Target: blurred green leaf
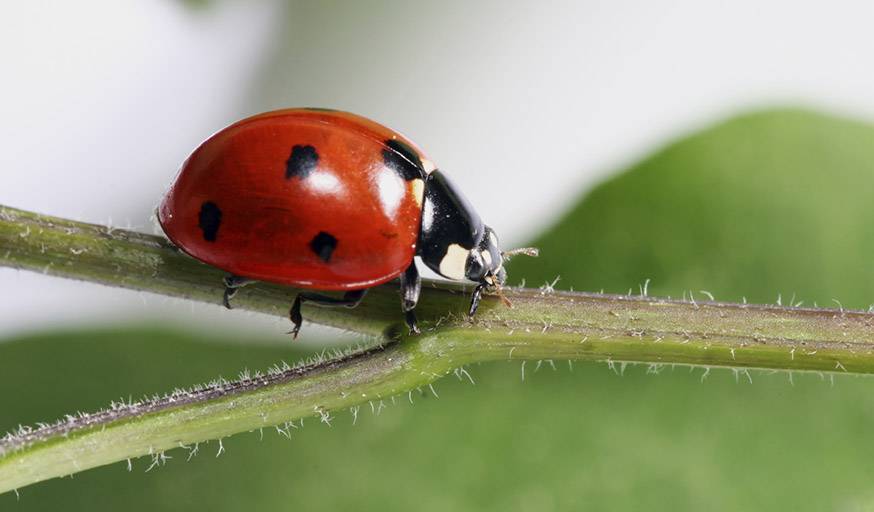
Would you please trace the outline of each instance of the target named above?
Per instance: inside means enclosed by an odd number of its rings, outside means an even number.
[[[512,262],[512,277],[526,276],[531,286],[560,277],[560,288],[639,293],[639,286],[650,278],[649,294],[679,297],[689,289],[700,299],[706,298],[699,290],[707,290],[721,300],[775,303],[780,295],[785,306],[792,299],[832,307],[837,298],[845,307],[867,308],[874,300],[874,130],[870,125],[802,110],[776,110],[741,116],[673,144],[594,189],[553,227],[533,243],[541,248],[542,257],[536,260],[518,258]]]
[[[704,369],[667,368],[652,376],[645,367],[628,367],[622,378],[604,365],[576,365],[572,373],[565,361],[525,366],[525,383],[518,363],[470,367],[476,385],[450,377],[437,384],[438,400],[429,392],[373,403],[378,416],[365,406],[353,427],[351,414],[338,414],[330,427],[312,419],[287,439],[272,429],[224,440],[225,453],[216,459],[217,444],[203,445],[189,463],[185,449],[168,453],[174,458],[144,474],[151,460],[134,461],[132,474],[118,464],[22,489],[19,503],[13,494],[0,495],[0,509],[23,510],[409,510],[708,509],[865,509],[874,505],[872,448],[866,439],[874,424],[874,382],[867,379],[805,375],[765,374],[736,374],[713,370],[701,384]],[[847,306],[864,306],[871,301],[871,196],[874,174],[874,127],[801,111],[776,111],[743,116],[675,144],[596,189],[536,243],[544,250],[541,259],[515,261],[510,274],[534,284],[562,276],[559,286],[624,292],[651,277],[650,293],[680,296],[684,290],[709,290],[721,299],[775,300],[778,293],[824,304],[837,297]],[[57,417],[72,410],[93,410],[114,400],[167,390],[303,356],[296,346],[241,345],[212,335],[135,328],[54,333],[0,343],[0,430]]]

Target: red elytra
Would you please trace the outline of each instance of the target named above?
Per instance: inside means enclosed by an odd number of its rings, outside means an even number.
[[[422,213],[424,178],[433,167],[413,142],[388,128],[360,116],[343,112],[312,109],[288,109],[252,116],[223,129],[201,144],[187,159],[158,210],[158,221],[172,242],[193,257],[237,276],[319,290],[354,290],[374,286],[396,278],[410,265],[416,252]]]

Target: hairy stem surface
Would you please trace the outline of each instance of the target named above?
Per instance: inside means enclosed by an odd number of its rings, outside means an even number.
[[[515,306],[505,308],[496,297],[485,297],[475,320],[465,318],[469,287],[427,280],[418,310],[424,334],[415,337],[405,336],[396,282],[375,288],[357,309],[304,307],[305,319],[379,337],[381,345],[306,366],[278,369],[235,382],[220,382],[134,404],[116,404],[104,411],[67,417],[59,422],[20,430],[0,439],[0,492],[118,461],[163,451],[311,416],[330,422],[331,412],[417,389],[464,365],[486,361],[562,359],[841,372],[874,373],[874,313],[855,311],[669,300],[639,296],[623,296],[509,288],[504,292]],[[223,272],[190,259],[160,237],[40,215],[0,206],[0,265],[177,297],[221,304]],[[285,316],[297,290],[260,282],[241,289],[233,301],[237,308]]]

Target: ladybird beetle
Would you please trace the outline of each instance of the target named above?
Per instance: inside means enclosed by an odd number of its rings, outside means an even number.
[[[184,163],[158,209],[158,221],[169,239],[190,256],[226,271],[224,305],[229,308],[236,289],[252,281],[267,281],[311,290],[344,291],[342,298],[309,292],[298,293],[289,312],[295,338],[301,326],[301,305],[305,302],[323,306],[357,306],[369,288],[400,277],[401,304],[410,333],[419,333],[414,312],[422,286],[413,256],[419,256],[428,267],[448,279],[476,281],[468,313],[473,316],[484,290],[499,292],[507,277],[502,263],[513,253],[533,254],[533,250],[523,249],[501,253],[496,233],[484,223],[459,190],[424,155],[415,144],[398,133],[368,119],[349,113],[323,109],[286,109],[256,115],[240,121],[216,133],[199,146]]]

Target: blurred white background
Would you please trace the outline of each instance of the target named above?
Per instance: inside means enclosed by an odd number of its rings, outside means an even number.
[[[7,2],[0,17],[0,115],[0,204],[88,221],[152,231],[151,212],[188,152],[211,133],[240,118],[260,111],[289,106],[325,106],[361,113],[411,136],[461,187],[507,244],[524,243],[600,179],[686,132],[743,109],[772,104],[807,105],[866,119],[874,112],[874,41],[870,34],[874,5],[866,1],[809,2],[765,1],[461,2],[351,1],[343,2],[215,1],[197,9],[175,0],[66,2],[56,1]],[[168,321],[252,329],[285,340],[286,321],[0,268],[5,293],[0,298],[0,335],[79,322]]]

